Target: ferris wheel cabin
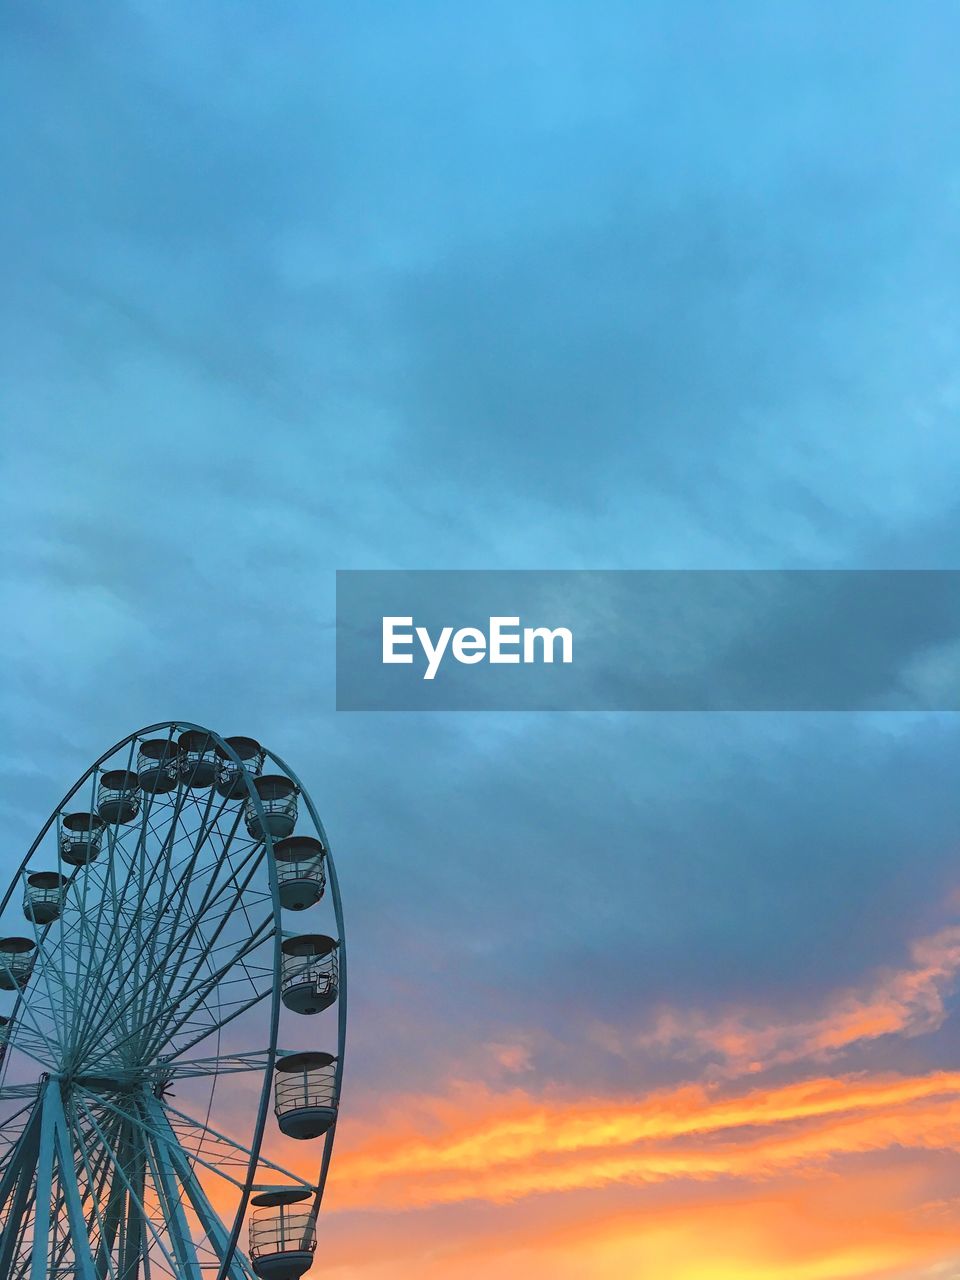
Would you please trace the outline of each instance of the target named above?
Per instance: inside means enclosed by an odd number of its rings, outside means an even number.
[[[110,825],[131,823],[139,812],[140,800],[138,775],[134,772],[120,769],[108,771],[102,774],[97,795],[97,813],[104,823]]]
[[[36,944],[30,939],[23,937],[7,937],[0,940],[0,989],[11,991],[24,988],[28,983],[32,972],[36,956]]]
[[[338,988],[337,940],[327,935],[317,934],[305,934],[286,939],[282,944],[281,998],[285,1006],[293,1012],[305,1015],[316,1014],[332,1005],[337,998]]]
[[[267,775],[255,778],[254,785],[263,813],[263,821],[252,799],[248,801],[245,815],[248,832],[253,839],[260,841],[264,840],[267,832],[273,840],[284,839],[293,833],[298,816],[297,786],[291,779],[283,775]]]
[[[79,812],[64,814],[60,821],[59,844],[61,861],[73,867],[84,866],[98,857],[105,824],[103,820],[97,813]]]
[[[255,1274],[263,1280],[299,1280],[311,1267],[316,1246],[316,1217],[311,1209],[294,1207],[311,1198],[312,1192],[293,1188],[258,1194],[250,1200],[256,1211],[251,1220],[249,1230],[249,1251]]]
[[[140,789],[147,794],[164,794],[176,789],[179,764],[179,747],[170,739],[148,739],[140,742],[138,749],[137,764],[137,776]]]
[[[327,1132],[335,1121],[337,1114],[335,1055],[323,1052],[301,1052],[283,1056],[276,1061],[275,1112],[280,1130],[287,1136],[299,1140],[313,1139]]]
[[[11,1029],[11,1019],[6,1016],[0,1015],[0,1065],[2,1065],[5,1057]]]
[[[180,776],[185,786],[191,789],[204,790],[212,786],[218,777],[218,759],[214,741],[211,735],[202,730],[189,729],[181,733],[178,740],[179,750],[179,766]]]
[[[286,909],[300,911],[315,905],[323,897],[326,881],[324,862],[326,851],[320,840],[310,836],[295,835],[278,841],[273,846],[281,905]]]
[[[57,872],[41,871],[32,873],[27,879],[23,907],[26,918],[39,926],[46,926],[57,920],[61,913],[68,880]]]
[[[218,758],[218,775],[216,785],[218,792],[227,799],[238,799],[247,796],[247,789],[242,770],[223,748],[218,745],[216,751]],[[265,754],[261,744],[252,738],[241,736],[236,736],[223,739],[227,746],[231,747],[239,758],[244,769],[254,776],[259,775],[263,766]]]

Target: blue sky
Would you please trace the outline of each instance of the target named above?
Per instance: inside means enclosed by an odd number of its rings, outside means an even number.
[[[293,764],[314,794],[339,856],[354,962],[353,1072],[363,1090],[448,1077],[500,1042],[532,1045],[528,1080],[603,1089],[673,1078],[670,1062],[625,1060],[589,1028],[640,1026],[664,1000],[708,1011],[748,1000],[799,1012],[880,966],[901,966],[912,941],[946,922],[957,873],[959,731],[954,716],[336,715],[333,710],[333,573],[336,568],[958,567],[958,220],[958,14],[950,4],[579,4],[136,4],[111,5],[7,4],[3,17],[6,288],[3,306],[5,767],[2,772],[5,869],[90,759],[136,725],[175,716],[262,738]],[[941,1065],[950,1030],[891,1050],[892,1065]]]

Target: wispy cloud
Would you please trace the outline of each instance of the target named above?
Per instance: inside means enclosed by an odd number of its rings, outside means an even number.
[[[598,1187],[611,1182],[650,1183],[677,1179],[758,1178],[775,1172],[893,1146],[954,1150],[960,1143],[960,1072],[913,1077],[825,1077],[727,1097],[703,1085],[654,1093],[637,1100],[592,1098],[551,1100],[522,1092],[492,1095],[480,1084],[463,1085],[440,1105],[420,1098],[398,1099],[394,1114],[410,1118],[384,1127],[380,1137],[354,1150],[340,1153],[332,1203],[339,1207],[408,1207],[473,1199],[498,1200]],[[419,1135],[441,1121],[439,1135],[426,1139]]]
[[[321,1272],[384,1280],[414,1265],[425,1275],[472,1280],[492,1265],[508,1280],[535,1272],[567,1280],[653,1274],[672,1280],[917,1280],[952,1274],[949,1260],[960,1255],[960,1205],[950,1191],[960,1166],[960,1071],[824,1073],[821,1066],[845,1049],[889,1036],[900,1042],[940,1028],[960,962],[960,930],[950,926],[912,944],[908,963],[826,996],[819,1011],[792,1022],[784,1015],[764,1026],[764,1010],[744,1010],[712,1020],[679,1010],[630,1042],[639,1064],[644,1053],[677,1052],[699,1062],[704,1078],[686,1085],[606,1096],[526,1083],[537,1054],[535,1036],[489,1044],[483,1078],[452,1081],[443,1091],[385,1096],[343,1133],[328,1197],[328,1249]],[[757,1070],[788,1065],[794,1078],[756,1084]]]
[[[717,1014],[679,1009],[663,1009],[655,1018],[652,1028],[631,1036],[609,1026],[596,1032],[610,1048],[620,1052],[655,1051],[671,1057],[716,1064],[727,1074],[738,1075],[809,1059],[826,1060],[857,1044],[896,1034],[911,1037],[937,1030],[946,1018],[946,999],[955,988],[960,967],[960,927],[952,926],[915,942],[910,949],[910,963],[900,969],[888,969],[865,984],[830,994],[820,1012],[791,1019],[772,1009],[737,1009]]]

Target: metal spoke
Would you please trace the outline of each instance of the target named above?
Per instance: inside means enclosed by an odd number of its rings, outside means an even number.
[[[105,1185],[108,1162],[105,1151],[101,1152],[100,1170],[96,1176],[93,1172],[88,1151],[81,1135],[77,1132],[77,1144],[91,1197],[93,1215],[96,1221],[98,1233],[98,1245],[96,1267],[97,1280],[106,1280],[107,1275],[112,1280],[117,1280],[117,1273],[111,1257],[112,1246],[100,1207],[100,1200]]]
[[[181,1198],[177,1193],[166,1151],[161,1148],[160,1152],[148,1138],[144,1144],[146,1161],[165,1212],[168,1231],[171,1237],[182,1280],[201,1280],[200,1266],[183,1210]]]
[[[147,1113],[158,1135],[155,1141],[167,1149],[172,1164],[189,1199],[221,1262],[226,1254],[228,1245],[226,1232],[195,1175],[191,1163],[176,1137],[167,1117],[159,1103],[152,1099],[147,1102]],[[241,1280],[252,1275],[251,1269],[245,1257],[238,1250],[234,1256],[230,1276],[238,1275]]]
[[[96,1029],[97,1038],[101,1038],[109,1032],[132,1006],[141,993],[141,988],[149,983],[157,980],[166,971],[166,966],[171,962],[172,950],[182,943],[182,949],[178,955],[174,971],[178,968],[186,955],[190,943],[197,931],[197,925],[195,921],[185,933],[169,946],[165,954],[142,979],[136,988],[125,998],[124,1002],[109,1021],[100,1024]],[[224,914],[213,936],[211,943],[216,940],[229,918],[229,914]],[[205,952],[201,952],[201,958],[188,980],[194,980],[203,962]],[[250,871],[246,884],[251,879],[257,868],[256,863]]]
[[[122,990],[130,971],[124,971],[118,980],[117,972],[123,957],[123,950],[119,948],[100,984],[100,998],[91,1011],[78,1035],[81,1045],[100,1033],[100,1028],[94,1021],[102,1010],[105,1000],[115,984]],[[149,826],[148,820],[155,797],[151,796],[144,814],[143,826],[135,848],[131,853],[126,879],[119,898],[115,897],[115,915],[117,910],[117,904],[126,902],[128,890],[132,882],[137,858],[142,856],[142,849]],[[169,831],[162,841],[154,866],[169,857],[176,842],[177,822],[186,793],[181,787],[177,793],[173,811],[169,818]],[[151,934],[159,931],[163,917],[163,903],[157,909]],[[149,885],[141,874],[138,890],[138,900],[142,901]]]
[[[150,1137],[159,1137],[144,1123],[136,1118],[113,1102],[105,1101],[104,1105],[113,1112],[127,1121],[134,1126],[138,1125],[144,1134]],[[192,1158],[202,1165],[240,1189],[243,1184],[229,1174],[224,1168],[202,1158],[195,1154]]]
[[[164,1111],[170,1124],[170,1116],[175,1117],[194,1130],[213,1137],[248,1158],[252,1154],[251,1149],[213,1128],[208,1124],[203,1124],[180,1110],[165,1104]],[[314,1184],[260,1154],[260,1164],[301,1186],[313,1189]]]
[[[180,1060],[173,1058],[169,1059],[169,1068],[174,1079],[189,1079],[265,1070],[267,1054],[261,1050],[248,1051],[250,1052],[227,1054],[217,1057]],[[282,1056],[290,1050],[277,1049],[278,1056]]]
[[[139,892],[141,900],[149,888],[160,865],[167,869],[174,848],[182,837],[177,837],[178,823],[188,793],[182,786],[178,790],[172,813],[168,817],[169,829],[154,860],[153,872],[149,878],[140,877]],[[171,892],[171,897],[186,883],[203,843],[210,833],[210,829],[205,828],[192,858],[187,864]],[[154,924],[144,940],[153,944],[160,930],[165,909],[171,899],[169,898],[158,903]],[[101,1028],[93,1023],[93,1018],[103,1010],[102,998],[85,1025],[81,1039],[85,1042],[101,1033]],[[116,977],[116,971],[121,958],[117,955],[103,985],[103,990],[107,991]],[[134,989],[133,1001],[148,989],[148,976],[141,979]],[[133,874],[135,856],[131,856],[128,878],[120,901],[126,901],[126,891]],[[126,971],[116,982],[122,990],[129,975]],[[133,854],[142,855],[143,836]],[[181,907],[185,898],[181,895]],[[151,796],[151,803],[156,798]]]
[[[207,977],[197,986],[188,986],[177,996],[180,1002],[194,1000],[187,1011],[174,1019],[173,1015],[177,1010],[168,1011],[166,1019],[158,1024],[156,1032],[147,1045],[148,1051],[157,1051],[161,1045],[172,1039],[227,975],[249,955],[271,938],[276,925],[272,914],[262,921],[248,940],[241,944],[238,950],[212,974]]]
[[[154,1225],[143,1203],[143,1191],[137,1192],[134,1187],[117,1154],[107,1141],[101,1128],[81,1097],[77,1101],[95,1130],[115,1169],[117,1175],[127,1191],[130,1204],[136,1208],[141,1224],[148,1228],[171,1270],[171,1275],[177,1276],[176,1262],[171,1256],[160,1234]]]

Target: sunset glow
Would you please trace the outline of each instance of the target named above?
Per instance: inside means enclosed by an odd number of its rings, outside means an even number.
[[[952,1183],[960,1174],[960,1071],[822,1070],[843,1048],[887,1036],[886,1047],[939,1027],[958,962],[957,933],[947,930],[914,945],[908,965],[868,977],[861,988],[828,994],[821,1008],[793,1026],[783,1020],[764,1030],[757,1012],[720,1013],[714,1022],[680,1011],[660,1014],[654,1030],[635,1034],[636,1053],[663,1042],[665,1025],[676,1044],[684,1027],[697,1026],[696,1041],[720,1049],[726,1066],[721,1075],[627,1096],[571,1096],[559,1080],[547,1090],[494,1087],[482,1079],[452,1081],[441,1093],[386,1096],[344,1120],[315,1275],[347,1275],[377,1280],[415,1271],[424,1276],[474,1280],[494,1269],[506,1280],[534,1275],[607,1279],[650,1275],[672,1280],[857,1280],[949,1276],[960,1263],[960,1207]],[[527,1055],[499,1046],[495,1057],[521,1077],[529,1065]],[[754,1027],[750,1044],[732,1050],[728,1031],[733,1024]],[[792,1079],[773,1078],[788,1056]]]

